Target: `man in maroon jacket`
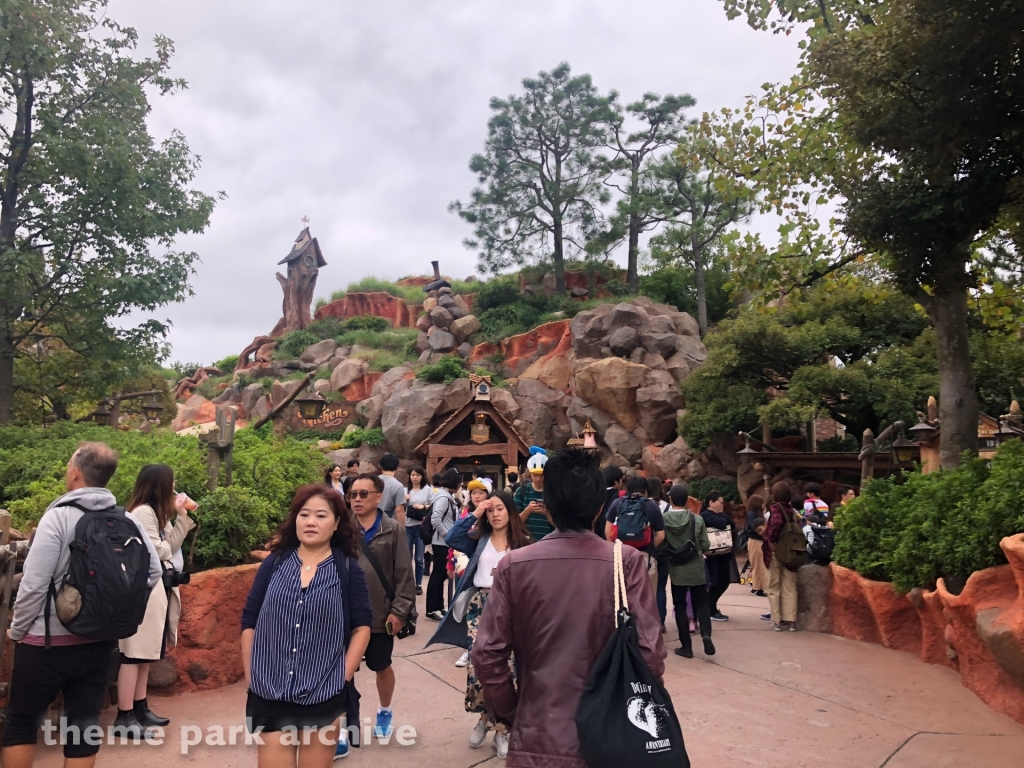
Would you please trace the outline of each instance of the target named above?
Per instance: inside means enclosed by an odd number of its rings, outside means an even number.
[[[493,712],[511,726],[507,763],[510,768],[584,768],[574,719],[580,695],[596,659],[614,630],[613,545],[592,533],[595,517],[600,516],[605,500],[605,484],[595,456],[581,449],[567,449],[554,454],[545,465],[545,502],[557,529],[538,543],[509,552],[499,563],[472,651],[472,662]],[[666,655],[655,598],[642,554],[629,547],[622,549],[629,608],[636,618],[641,652],[654,675],[661,679]],[[518,693],[508,664],[513,655],[518,675]]]

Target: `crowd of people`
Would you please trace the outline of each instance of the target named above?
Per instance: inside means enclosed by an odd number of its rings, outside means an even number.
[[[427,578],[425,617],[438,623],[427,645],[440,642],[465,649],[457,665],[466,669],[465,711],[479,716],[469,735],[469,746],[479,749],[493,730],[495,753],[517,765],[582,765],[572,706],[613,628],[613,542],[621,542],[623,575],[643,660],[658,680],[664,673],[669,593],[683,658],[694,658],[692,636],[699,632],[705,655],[714,655],[713,622],[729,621],[718,604],[729,585],[740,581],[736,553],[745,538],[752,592],[769,600],[771,628],[796,630],[795,530],[812,556],[831,541],[831,513],[812,482],[797,509],[788,483],[776,483],[769,498],[750,496],[741,537],[720,492],[710,491],[696,510],[687,487],[599,466],[587,450],[532,451],[525,478],[510,473],[502,484],[479,469],[468,479],[454,467],[428,478],[423,466],[412,466],[403,485],[397,455],[383,455],[379,473],[361,472],[358,462],[328,468],[323,482],[299,487],[257,573],[242,614],[241,637],[248,728],[261,732],[260,766],[324,766],[346,756],[362,721],[353,675],[363,663],[374,675],[378,701],[373,736],[385,740],[394,732],[395,641],[416,632],[416,600]],[[2,757],[9,768],[31,766],[39,726],[50,703],[61,693],[72,734],[96,725],[116,654],[118,704],[114,725],[138,740],[170,722],[148,708],[148,669],[175,644],[185,572],[181,546],[195,525],[195,503],[175,490],[174,469],[161,464],[143,466],[124,510],[106,487],[118,464],[117,453],[102,443],[83,443],[67,463],[66,493],[52,503],[39,522],[25,565],[10,631],[16,650]],[[81,557],[108,546],[106,557],[128,577],[120,618],[96,619],[96,598],[82,568],[101,586],[108,562],[83,566]],[[88,768],[100,746],[76,737],[63,746],[66,759]],[[297,745],[284,736],[289,728],[317,730],[322,736]],[[853,498],[853,488],[843,487],[841,504]]]

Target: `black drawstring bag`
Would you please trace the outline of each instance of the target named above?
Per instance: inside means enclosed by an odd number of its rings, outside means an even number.
[[[649,669],[640,652],[636,626],[628,607],[622,563],[621,542],[615,542],[615,594],[616,628],[594,665],[581,696],[576,715],[576,722],[583,758],[589,768],[689,768],[690,764],[685,748],[682,732],[670,696]]]

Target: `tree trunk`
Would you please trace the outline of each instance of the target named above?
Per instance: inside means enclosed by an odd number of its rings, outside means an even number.
[[[14,417],[14,339],[9,329],[0,327],[0,424],[10,423]]]
[[[977,455],[979,445],[977,431],[979,408],[969,350],[967,324],[967,289],[963,284],[963,278],[958,275],[948,280],[939,280],[935,293],[926,304],[936,335],[939,382],[940,459],[943,469],[959,467],[961,454],[966,451]]]
[[[638,294],[638,261],[639,239],[641,224],[640,217],[636,209],[639,195],[640,159],[638,154],[634,154],[631,159],[630,214],[629,218],[627,268],[627,286],[630,294]]]
[[[563,247],[563,236],[562,223],[560,219],[556,219],[554,223],[554,233],[553,237],[554,243],[553,262],[555,277],[555,288],[556,294],[560,297],[564,296],[566,292],[566,286],[564,270]]]
[[[701,339],[706,335],[708,325],[706,299],[706,289],[703,256],[703,250],[699,241],[699,236],[696,229],[697,214],[695,210],[691,223],[690,230],[692,257],[694,269],[696,298],[697,298],[697,318]]]

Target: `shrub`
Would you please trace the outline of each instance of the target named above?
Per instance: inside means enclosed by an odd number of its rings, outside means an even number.
[[[494,279],[481,285],[474,301],[474,311],[481,313],[493,309],[518,302],[522,299],[517,276],[506,276]]]
[[[357,448],[363,445],[367,445],[376,447],[384,444],[385,438],[381,428],[366,429],[360,428],[347,431],[342,437],[341,447],[346,449],[353,448]]]
[[[308,330],[297,330],[288,333],[278,341],[275,352],[277,356],[285,357],[289,359],[297,358],[305,349],[311,345],[321,341],[320,337]]]
[[[279,522],[279,516],[268,502],[251,491],[239,486],[220,487],[203,499],[195,515],[198,526],[197,531],[183,547],[184,553],[194,555],[194,567],[201,569],[235,565],[249,560],[250,552],[263,546]]]
[[[456,379],[466,377],[468,373],[463,360],[458,355],[449,355],[442,358],[438,363],[424,366],[416,373],[416,377],[434,383],[450,383]]]
[[[866,485],[860,498],[836,512],[836,562],[872,579],[891,580],[896,588],[904,592],[917,587],[933,588],[938,577],[962,584],[973,572],[1007,562],[998,544],[1003,537],[1024,531],[1024,441],[1014,440],[1002,445],[991,462],[967,457],[958,469],[927,474],[913,473],[902,483],[897,479],[874,480]]]
[[[403,299],[409,303],[422,303],[425,296],[421,288],[414,286],[400,286],[390,281],[370,276],[351,284],[345,289],[341,291],[337,291],[332,294],[332,300],[342,298],[349,293],[366,292],[385,292]]]
[[[214,363],[214,366],[224,373],[229,373],[233,372],[238,362],[239,356],[237,355],[230,355]]]
[[[344,331],[358,331],[362,330],[379,332],[391,328],[392,324],[388,319],[370,315],[351,317],[340,324]]]
[[[720,492],[726,501],[737,504],[741,503],[741,498],[735,482],[712,477],[699,479],[686,483],[690,496],[703,501],[707,494],[714,490]]]

